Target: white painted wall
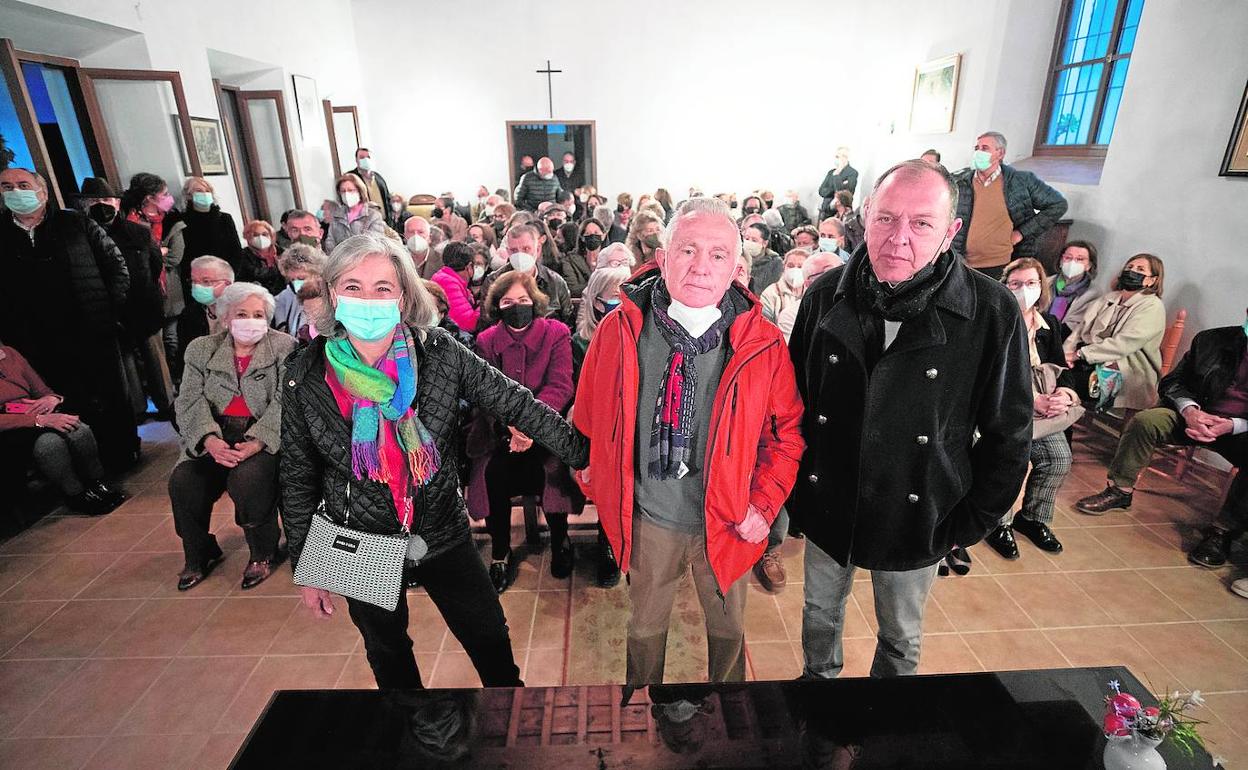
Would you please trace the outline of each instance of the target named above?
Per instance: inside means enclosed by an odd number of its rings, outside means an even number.
[[[333,173],[319,100],[310,124],[309,141],[304,142],[295,110],[291,74],[307,75],[317,82],[318,98],[329,98],[336,104],[359,104],[364,137],[368,137],[368,116],[349,0],[300,0],[296,2],[256,2],[252,0],[215,0],[205,3],[182,0],[39,0],[34,6],[141,33],[81,56],[83,66],[169,70],[180,71],[190,115],[220,119],[213,87],[209,48],[268,64],[276,70],[241,85],[257,88],[283,87],[288,115],[306,205],[315,210],[321,200],[333,194]],[[13,38],[18,46],[53,54],[78,56],[79,50],[57,50],[56,20],[32,19],[28,26],[21,21],[24,3],[0,0],[10,14],[1,35]],[[222,207],[241,220],[232,176],[210,176]],[[64,36],[65,46],[81,45],[84,32]]]
[[[851,146],[852,162],[866,182],[892,163],[934,145],[961,166],[977,133],[990,127],[1019,137],[1013,148],[1027,153],[1034,133],[1059,1],[895,0],[885,3],[795,0],[769,7],[752,0],[635,0],[624,5],[564,0],[440,4],[432,14],[400,13],[392,0],[352,0],[361,63],[366,71],[389,73],[365,84],[378,163],[393,187],[407,194],[451,188],[465,197],[483,182],[491,189],[505,185],[507,170],[505,120],[547,119],[546,77],[535,73],[548,59],[564,73],[554,76],[555,118],[597,120],[598,182],[602,191],[640,193],[664,185],[679,198],[695,183],[708,192],[798,188],[810,203],[840,144]],[[907,130],[915,65],[956,51],[964,55],[954,134],[915,136]]]

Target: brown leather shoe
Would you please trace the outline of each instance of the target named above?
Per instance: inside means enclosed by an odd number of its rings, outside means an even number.
[[[286,549],[279,546],[274,555],[270,559],[258,561],[249,561],[242,576],[241,589],[247,590],[255,587],[271,576],[277,566],[284,562],[287,555]]]
[[[776,592],[787,584],[787,576],[781,559],[776,551],[767,550],[755,565],[754,570],[756,576],[764,589],[770,592]]]
[[[1091,515],[1102,515],[1111,510],[1119,509],[1124,510],[1129,510],[1131,506],[1133,493],[1125,492],[1111,483],[1100,493],[1082,498],[1075,503],[1075,508],[1083,513]]]
[[[182,591],[188,590],[203,582],[221,562],[225,555],[219,552],[218,554],[208,559],[200,566],[187,565],[178,577],[177,590]]]

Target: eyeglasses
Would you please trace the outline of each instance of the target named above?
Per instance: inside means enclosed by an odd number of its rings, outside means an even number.
[[[629,265],[629,260],[625,259],[612,259],[608,260],[606,264],[610,267],[620,267]]]
[[[1012,291],[1014,291],[1025,288],[1040,288],[1041,284],[1039,280],[1034,280],[1025,282],[1014,280],[1006,281],[1006,287]]]

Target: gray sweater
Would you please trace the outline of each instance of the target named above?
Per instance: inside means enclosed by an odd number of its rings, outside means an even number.
[[[638,341],[638,359],[640,380],[635,447],[635,469],[634,493],[636,510],[661,527],[689,533],[704,532],[704,507],[705,501],[703,468],[714,398],[726,361],[725,344],[693,359],[697,374],[695,397],[695,430],[690,450],[689,473],[679,479],[654,479],[649,477],[647,470],[650,458],[650,439],[661,385],[671,348],[653,322],[650,310],[646,316]]]

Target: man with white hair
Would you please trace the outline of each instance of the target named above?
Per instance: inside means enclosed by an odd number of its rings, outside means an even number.
[[[539,204],[546,201],[554,201],[557,192],[562,189],[554,174],[554,165],[549,157],[542,157],[537,163],[535,170],[525,173],[521,178],[515,192],[515,199],[516,205],[519,209],[529,211],[536,211]]]
[[[590,438],[592,475],[580,477],[597,505],[603,530],[622,570],[629,574],[632,611],[628,628],[626,681],[631,687],[662,683],[669,622],[676,590],[689,570],[706,619],[710,681],[742,681],[745,673],[744,626],[747,574],[763,552],[769,529],[791,489],[802,444],[797,430],[802,408],[794,384],[794,375],[779,330],[763,318],[757,301],[733,280],[742,251],[741,238],[727,206],[718,200],[702,198],[682,203],[667,228],[665,246],[656,250],[655,265],[621,286],[620,308],[604,317],[593,337],[581,372],[573,417],[575,426]]]
[[[223,259],[208,254],[192,260],[190,269],[192,302],[188,302],[178,320],[178,374],[181,375],[183,359],[188,346],[196,338],[221,331],[222,327],[216,305],[217,301],[226,288],[234,282],[235,274],[231,265]]]
[[[18,350],[54,391],[65,398],[66,409],[79,415],[95,430],[103,462],[111,471],[132,464],[140,449],[133,412],[127,394],[117,331],[131,279],[123,255],[104,229],[87,215],[49,205],[48,187],[42,176],[24,168],[7,168],[0,173],[4,209],[0,211],[0,251],[5,263],[4,281],[0,282],[0,339]]]

